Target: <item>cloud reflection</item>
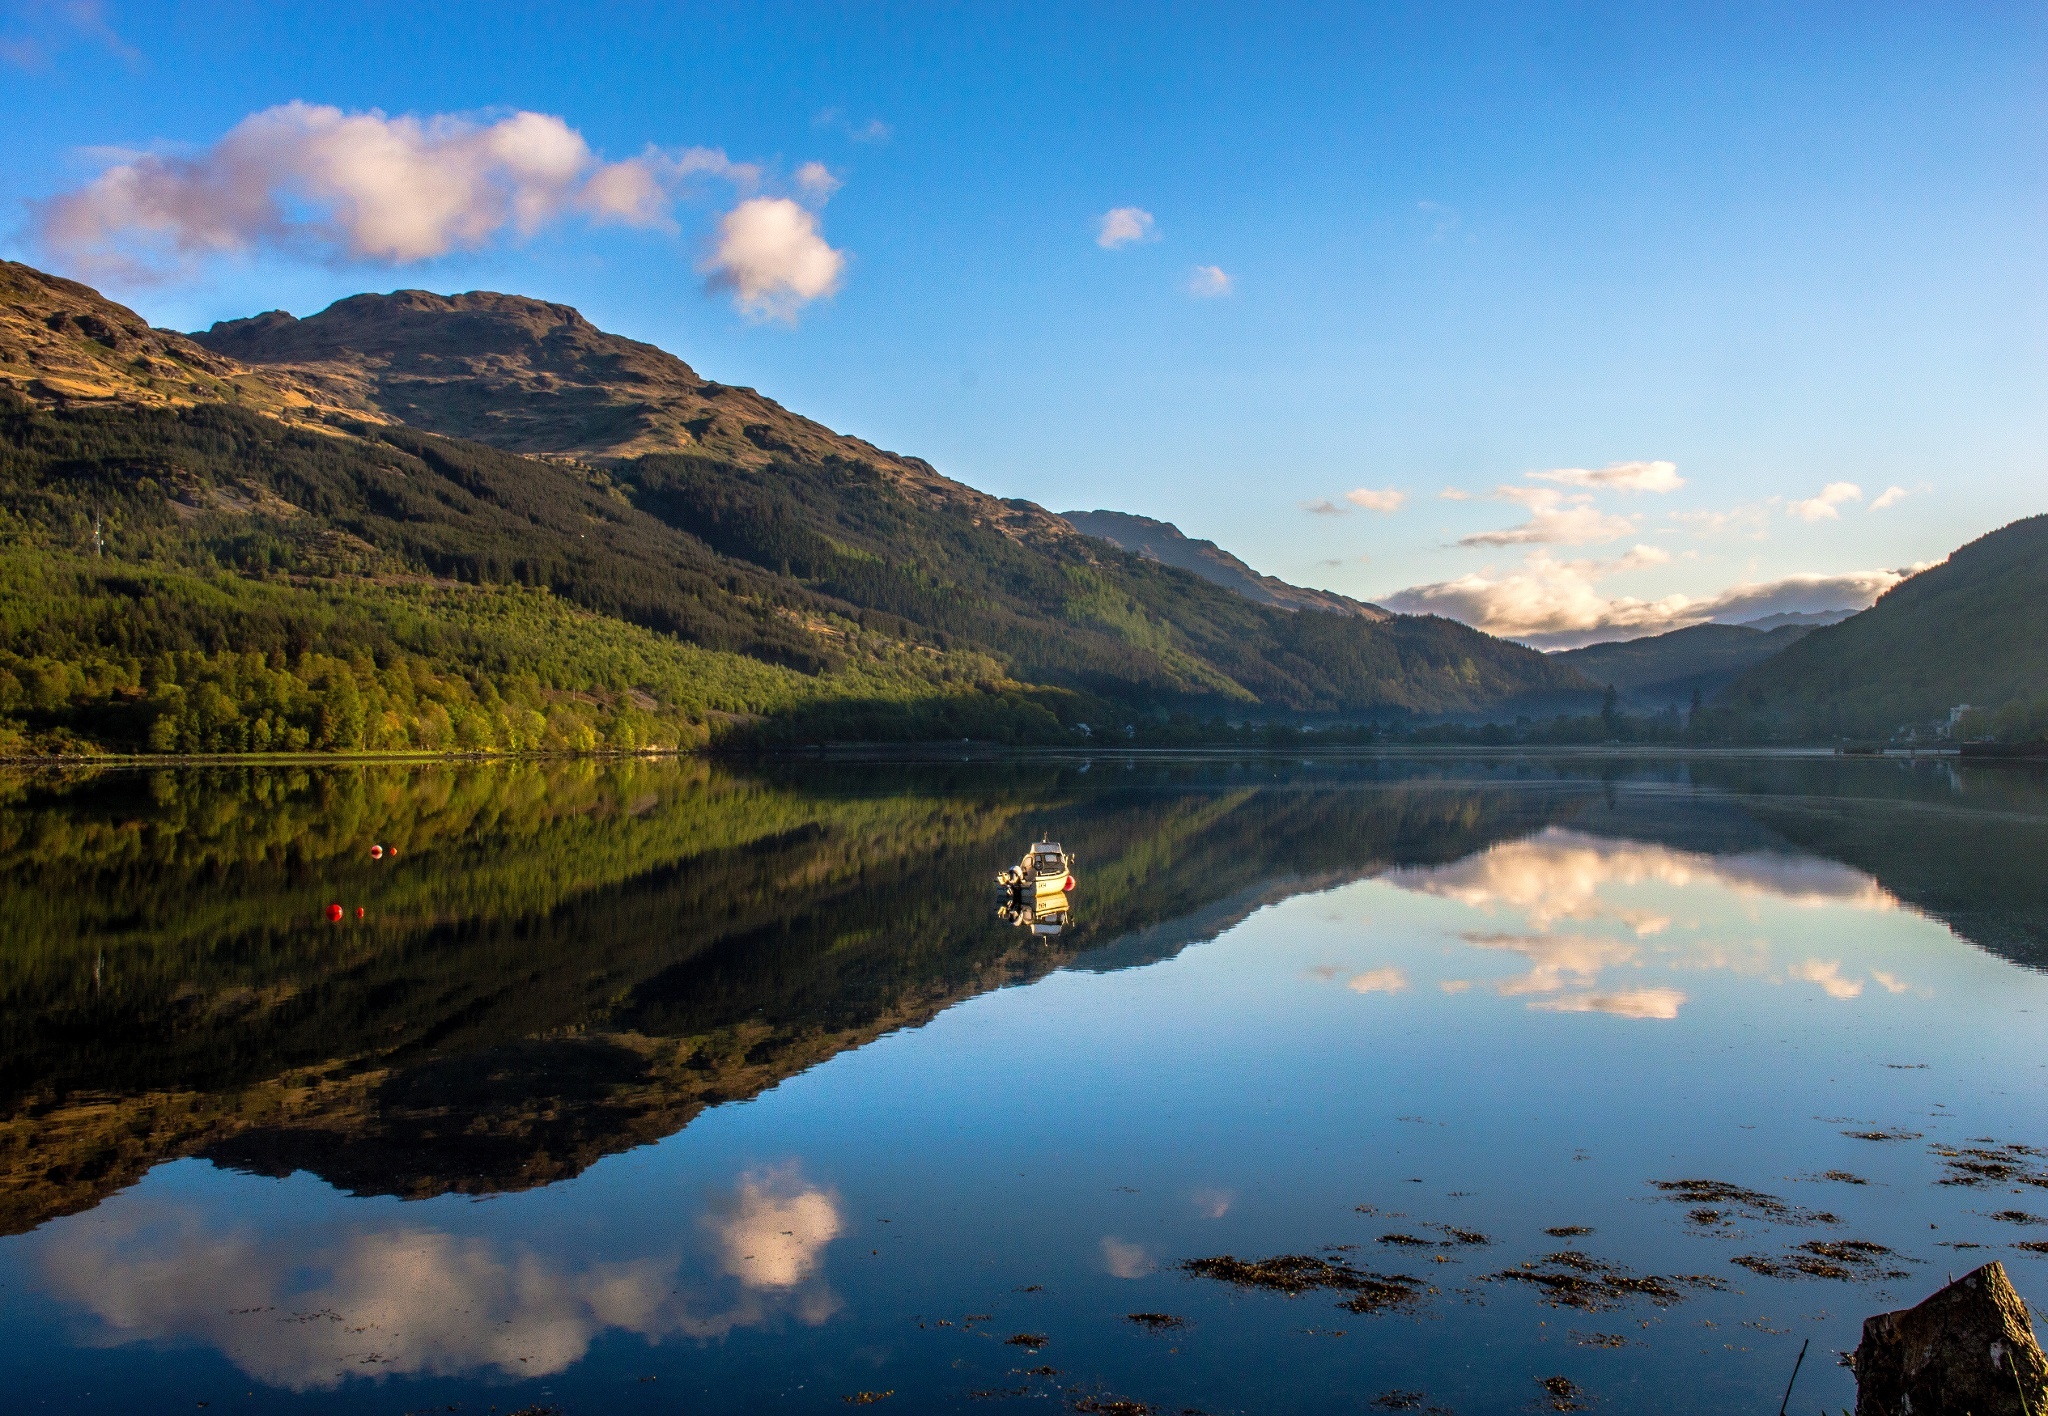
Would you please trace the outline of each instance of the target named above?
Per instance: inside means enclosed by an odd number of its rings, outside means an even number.
[[[1611,839],[1562,828],[1549,828],[1527,839],[1502,844],[1446,866],[1399,868],[1382,877],[1397,887],[1457,901],[1481,912],[1518,911],[1534,931],[1547,932],[1560,923],[1615,919],[1641,938],[1664,931],[1673,922],[1663,913],[1625,907],[1601,896],[1608,887],[1657,884],[1669,887],[1716,886],[1742,896],[1763,897],[1797,905],[1882,910],[1898,908],[1898,901],[1869,875],[1836,862],[1762,852],[1717,856],[1626,840]]]
[[[1558,1012],[1597,1012],[1625,1018],[1664,1020],[1674,1020],[1687,996],[1684,992],[1667,986],[1614,992],[1574,994],[1532,1001],[1528,1006],[1540,1010]]]
[[[1395,993],[1404,991],[1409,987],[1405,972],[1399,968],[1387,967],[1358,974],[1349,979],[1346,986],[1351,991],[1363,994],[1378,992]]]
[[[137,1342],[195,1342],[215,1347],[251,1378],[295,1391],[335,1388],[351,1376],[496,1374],[527,1378],[560,1373],[580,1360],[600,1333],[619,1329],[655,1343],[669,1337],[714,1338],[786,1315],[811,1326],[824,1322],[841,1304],[821,1278],[823,1252],[843,1228],[836,1197],[785,1169],[748,1174],[703,1215],[698,1226],[652,1237],[652,1253],[622,1261],[578,1261],[500,1238],[451,1234],[424,1224],[264,1228],[187,1203],[128,1196],[100,1208],[91,1224],[71,1223],[48,1229],[39,1260],[51,1297],[78,1305],[100,1325],[86,1340],[107,1347]]]
[[[1103,1236],[1100,1245],[1105,1269],[1111,1276],[1122,1279],[1139,1279],[1155,1271],[1156,1264],[1143,1246],[1111,1236]]]
[[[1841,976],[1841,963],[1837,960],[1808,959],[1787,969],[1788,978],[1817,984],[1830,997],[1844,1000],[1859,997],[1865,988],[1861,981],[1846,979]]]

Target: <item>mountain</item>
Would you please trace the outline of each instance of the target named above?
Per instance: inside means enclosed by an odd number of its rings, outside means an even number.
[[[1816,629],[1782,653],[1742,674],[1723,697],[1733,709],[1788,734],[1871,736],[1942,721],[1956,704],[2020,714],[2048,706],[2048,514],[2017,521],[1965,545],[1940,564],[1900,582],[1868,609],[1833,626]]]
[[[1703,624],[1659,635],[1568,650],[1554,655],[1595,682],[1615,686],[1625,706],[1655,710],[1689,704],[1696,693],[1711,699],[1748,668],[1776,654],[1808,633],[1808,627],[1795,623],[1768,630],[1737,625]]]
[[[162,749],[682,746],[723,735],[770,741],[979,737],[1072,742],[1089,726],[1154,714],[1478,715],[1584,706],[1594,688],[1568,666],[1438,617],[1285,612],[1083,534],[1032,502],[999,500],[785,410],[754,392],[710,383],[664,352],[601,333],[568,308],[501,294],[356,296],[302,322],[277,313],[207,331],[205,344],[157,330],[86,288],[10,264],[11,306],[0,355],[0,584],[0,749],[146,745]]]
[[[1392,617],[1384,609],[1338,594],[1297,586],[1260,573],[1213,542],[1188,538],[1174,524],[1132,514],[1097,509],[1091,512],[1069,511],[1059,515],[1084,534],[1100,539],[1143,558],[1184,569],[1255,602],[1289,610],[1310,609],[1383,621]]]
[[[1738,623],[1743,627],[1768,631],[1787,626],[1819,627],[1838,623],[1859,612],[1854,607],[1814,612],[1782,612]]]

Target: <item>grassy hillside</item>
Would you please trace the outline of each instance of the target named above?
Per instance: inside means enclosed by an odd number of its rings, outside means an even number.
[[[1563,651],[1554,656],[1597,683],[1614,685],[1626,706],[1653,709],[1688,705],[1696,693],[1711,699],[1745,670],[1775,655],[1809,632],[1806,626],[1790,625],[1767,631],[1737,625],[1703,624],[1659,635]]]
[[[78,347],[65,357],[106,374],[89,398],[30,376],[58,359],[43,342],[0,334],[0,354],[25,376],[0,395],[0,620],[14,628],[0,647],[0,742],[198,749],[683,744],[735,727],[771,740],[946,737],[1057,740],[1152,713],[1475,715],[1588,701],[1592,689],[1566,666],[1443,619],[1285,613],[1085,536],[1031,503],[1003,503],[740,392],[705,383],[670,356],[601,334],[560,308],[501,296],[346,301],[356,348],[353,378],[414,393],[447,346],[542,373],[559,366],[617,403],[658,382],[638,439],[672,394],[749,412],[738,430],[689,418],[682,450],[594,463],[461,441],[377,418],[455,415],[381,394],[393,407],[349,408],[341,357],[256,369],[157,330],[69,282],[45,281],[36,296],[60,308],[33,327]],[[593,395],[549,400],[483,375],[434,384],[475,427],[526,447],[590,436]],[[189,359],[240,403],[204,401],[213,384],[150,399],[106,373],[106,359],[142,338],[118,317]]]
[[[1987,710],[1994,724],[2002,714],[2008,731],[2027,736],[2048,728],[2048,514],[2016,522],[1965,545],[1941,564],[1902,582],[1865,611],[1833,626],[1817,629],[1781,654],[1742,675],[1724,696],[1731,709],[1787,733],[1863,736],[1944,720],[1952,706],[1967,703]]]

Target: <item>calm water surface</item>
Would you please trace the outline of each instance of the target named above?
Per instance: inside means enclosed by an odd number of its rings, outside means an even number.
[[[21,1411],[644,1412],[1035,1409],[1280,1412],[1774,1409],[1802,1341],[1812,1340],[1793,1410],[1851,1405],[1854,1383],[1834,1361],[1865,1317],[1997,1257],[2029,1298],[2048,1302],[2048,788],[2038,771],[1796,759],[1505,759],[716,765],[661,762],[85,773],[0,779],[0,1386]],[[1043,830],[1079,854],[1072,919],[1045,937],[998,917],[991,878]],[[1187,1261],[1308,1256],[1327,1285],[1289,1296],[1186,1269]]]

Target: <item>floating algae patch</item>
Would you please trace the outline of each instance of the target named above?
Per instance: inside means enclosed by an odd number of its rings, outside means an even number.
[[[1490,1237],[1480,1232],[1440,1223],[1428,1226],[1440,1232],[1448,1242],[1462,1246],[1475,1247],[1491,1245],[1492,1241]]]
[[[1133,1399],[1110,1396],[1082,1396],[1072,1401],[1072,1409],[1077,1412],[1093,1413],[1097,1416],[1153,1416],[1154,1408],[1147,1404]]]
[[[1435,1291],[1409,1275],[1384,1275],[1361,1270],[1340,1259],[1327,1259],[1309,1255],[1286,1255],[1254,1261],[1224,1255],[1184,1261],[1183,1271],[1240,1287],[1298,1296],[1312,1290],[1330,1290],[1351,1295],[1339,1305],[1355,1313],[1369,1315],[1414,1305]]]
[[[2017,1209],[2006,1209],[1991,1213],[1988,1217],[2000,1221],[2024,1225],[2040,1224],[2046,1222],[2039,1216]]]
[[[2048,1254],[2048,1241],[2017,1241],[2011,1246],[2017,1249],[2038,1254]]]
[[[1536,1379],[1538,1384],[1546,1394],[1546,1404],[1549,1409],[1559,1411],[1574,1411],[1586,1409],[1585,1391],[1567,1378],[1561,1375]]]
[[[1434,1247],[1434,1241],[1403,1233],[1396,1232],[1381,1235],[1377,1242],[1382,1245],[1412,1247]]]
[[[879,1391],[862,1391],[841,1397],[844,1403],[855,1405],[864,1405],[875,1404],[894,1395],[894,1389]]]
[[[1584,1347],[1607,1348],[1623,1348],[1631,1345],[1631,1339],[1623,1335],[1571,1330],[1568,1335],[1575,1345]]]
[[[1646,1301],[1658,1307],[1668,1307],[1685,1300],[1684,1288],[1726,1288],[1718,1279],[1700,1275],[1672,1276],[1638,1275],[1621,1266],[1608,1264],[1576,1250],[1567,1250],[1484,1277],[1489,1281],[1524,1283],[1539,1288],[1544,1304],[1592,1312],[1609,1311],[1632,1301]]]
[[[1125,1314],[1126,1321],[1153,1331],[1160,1331],[1181,1329],[1187,1326],[1186,1320],[1177,1316],[1161,1313],[1147,1312]]]
[[[1580,1225],[1565,1225],[1546,1228],[1543,1232],[1551,1237],[1562,1238],[1571,1238],[1589,1235],[1596,1231],[1591,1227]]]
[[[1846,1137],[1876,1142],[1913,1140],[1921,1139],[1923,1133],[1907,1131],[1901,1128],[1894,1128],[1882,1130],[1849,1130],[1841,1133]]]
[[[1708,1179],[1650,1180],[1651,1186],[1673,1201],[1695,1207],[1688,1213],[1691,1221],[1704,1227],[1729,1223],[1729,1210],[1743,1217],[1769,1222],[1792,1224],[1830,1224],[1840,1222],[1836,1216],[1824,1211],[1813,1211],[1791,1205],[1776,1196],[1724,1181]]]
[[[1822,1172],[1817,1178],[1821,1180],[1853,1185],[1863,1186],[1869,1183],[1866,1179],[1848,1171],[1836,1169],[1831,1169]]]
[[[1938,1144],[1930,1148],[1941,1159],[1948,1173],[1937,1183],[1948,1186],[1979,1187],[1990,1185],[2022,1185],[2048,1189],[2048,1172],[2038,1164],[2040,1150],[2020,1144],[1995,1144],[1954,1148]]]
[[[1835,1241],[1811,1241],[1789,1250],[1781,1256],[1745,1255],[1734,1257],[1732,1263],[1765,1277],[1810,1277],[1841,1281],[1905,1278],[1909,1276],[1906,1270],[1886,1267],[1885,1261],[1894,1255],[1894,1251],[1884,1245],[1865,1240],[1839,1240]]]
[[[1006,1339],[1006,1345],[1014,1345],[1035,1350],[1046,1345],[1048,1338],[1045,1334],[1025,1333],[1018,1333]]]

